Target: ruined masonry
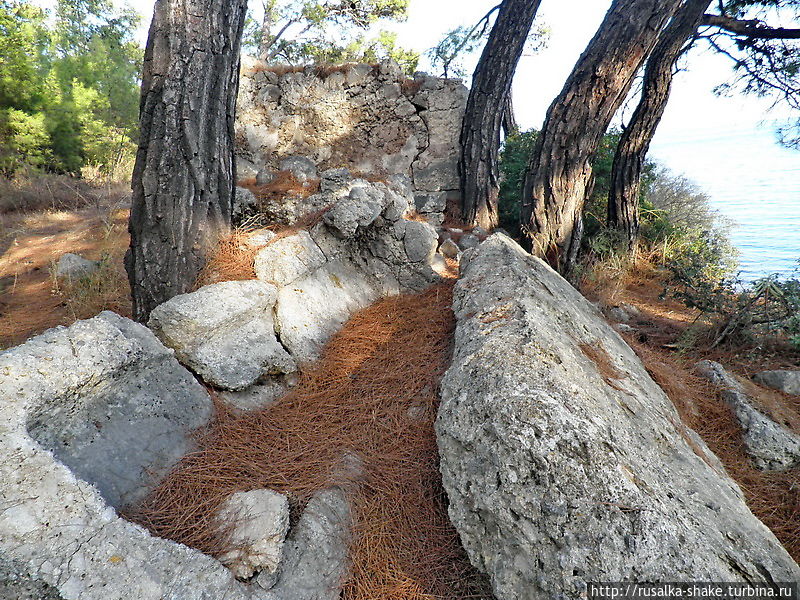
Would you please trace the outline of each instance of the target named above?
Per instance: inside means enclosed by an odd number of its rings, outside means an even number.
[[[394,62],[385,61],[377,65],[353,64],[327,69],[311,67],[285,72],[269,69],[257,60],[249,59],[243,63],[237,112],[236,135],[237,168],[240,179],[255,178],[265,170],[278,171],[283,160],[297,156],[307,157],[322,171],[334,168],[346,168],[354,173],[385,177],[399,173],[410,178],[419,212],[442,212],[447,202],[460,198],[457,166],[460,129],[468,94],[467,88],[458,80],[441,79],[417,72],[413,79],[406,78]]]

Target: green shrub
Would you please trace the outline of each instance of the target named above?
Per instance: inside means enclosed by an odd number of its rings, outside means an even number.
[[[526,169],[539,132],[533,129],[526,132],[517,133],[507,138],[501,151],[500,163],[501,181],[498,202],[498,209],[500,226],[506,230],[514,237],[520,237],[520,215],[522,194]]]

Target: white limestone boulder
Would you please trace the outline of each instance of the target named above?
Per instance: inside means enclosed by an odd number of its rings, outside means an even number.
[[[155,308],[152,312],[148,325],[165,345],[174,349],[179,360],[210,384],[226,390],[242,390],[257,382],[262,377],[294,372],[296,368],[295,362],[276,338],[273,317],[273,309],[277,296],[277,288],[263,281],[234,281],[208,285],[195,292],[177,296]]]
[[[537,598],[579,598],[586,593],[588,583],[600,581],[796,581],[800,570],[772,533],[748,510],[739,487],[727,476],[704,443],[681,424],[676,409],[633,352],[593,305],[542,261],[529,255],[509,238],[497,234],[463,256],[461,277],[455,288],[454,307],[457,323],[453,360],[441,386],[442,400],[436,424],[443,482],[449,501],[449,514],[473,565],[490,576],[495,597],[507,600]]]

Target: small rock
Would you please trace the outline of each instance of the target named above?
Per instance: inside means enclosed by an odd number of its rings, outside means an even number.
[[[218,512],[217,519],[223,527],[233,525],[230,541],[232,549],[218,557],[219,561],[226,566],[240,579],[250,579],[257,571],[275,573],[279,567],[285,538],[289,528],[289,504],[286,496],[267,489],[262,489],[236,493],[228,498]]]
[[[275,178],[275,173],[271,168],[265,167],[258,171],[256,178],[256,185],[266,185],[272,182]]]
[[[267,229],[263,229],[255,232],[249,235],[246,240],[246,244],[252,248],[262,248],[271,242],[277,235],[272,231]]]
[[[310,180],[318,178],[318,172],[317,165],[309,158],[302,156],[291,156],[282,160],[279,164],[280,171],[289,171],[296,179],[302,183],[306,183]]]
[[[435,272],[441,276],[446,276],[448,273],[449,267],[447,263],[446,258],[441,254],[437,252],[431,260],[431,267]]]
[[[438,236],[434,228],[429,224],[416,221],[408,221],[406,228],[403,242],[408,259],[413,262],[419,262],[432,259],[436,246]]]
[[[78,279],[89,275],[98,269],[100,262],[87,259],[72,253],[66,253],[61,256],[56,267],[56,277],[62,278]]]
[[[772,370],[759,373],[754,376],[754,380],[758,383],[791,395],[800,395],[800,370]]]
[[[364,188],[358,187],[351,190],[348,196],[335,204],[332,209],[325,213],[322,221],[343,238],[352,237],[360,227],[364,228],[372,224],[380,215],[386,203],[386,198],[377,187]]]
[[[235,190],[234,200],[232,212],[232,217],[234,222],[238,222],[245,216],[254,211],[258,203],[256,197],[249,189],[237,186]]]
[[[235,408],[244,411],[249,411],[260,410],[270,405],[287,392],[289,388],[289,384],[285,381],[286,377],[280,379],[271,377],[244,390],[236,392],[228,391],[222,391],[218,394],[226,403]]]
[[[476,247],[480,244],[480,239],[475,235],[468,233],[461,236],[459,240],[458,244],[461,250],[465,250]]]
[[[454,259],[460,254],[460,250],[457,244],[450,239],[446,239],[439,247],[439,252],[443,255],[448,258]]]
[[[609,314],[611,318],[619,323],[626,323],[630,321],[630,315],[621,307],[613,307],[609,310]]]
[[[348,169],[344,168],[338,168],[336,169],[330,169],[322,172],[320,176],[320,186],[321,192],[328,194],[340,194],[344,191],[349,191],[354,178]]]
[[[447,194],[446,192],[425,192],[423,193],[419,193],[414,196],[415,204],[417,210],[422,213],[441,212],[445,211]]]

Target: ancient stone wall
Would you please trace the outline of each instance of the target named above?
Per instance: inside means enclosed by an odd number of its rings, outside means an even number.
[[[459,133],[468,91],[460,81],[435,78],[419,72],[412,80],[404,76],[397,65],[389,61],[377,65],[355,64],[327,68],[307,67],[300,70],[270,69],[256,61],[243,62],[237,113],[236,138],[239,177],[243,179],[278,170],[280,161],[293,156],[305,156],[315,162],[320,170],[345,167],[355,172],[382,177],[394,174],[405,174],[412,179],[418,202],[433,210],[435,204],[443,209],[446,199],[457,197],[459,185],[457,166]]]

